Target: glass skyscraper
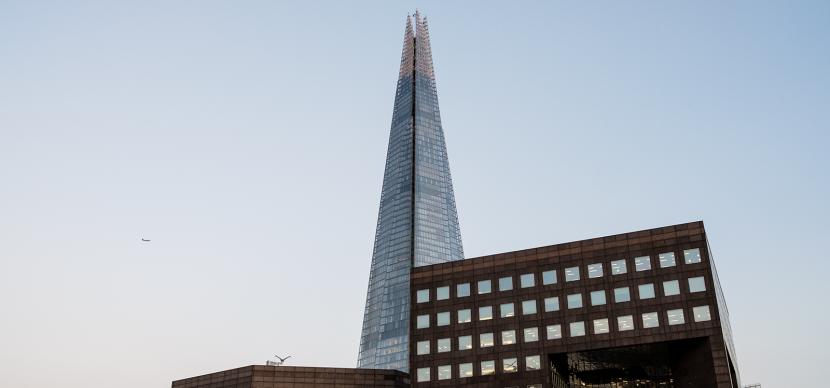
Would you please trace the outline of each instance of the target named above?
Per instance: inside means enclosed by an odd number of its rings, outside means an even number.
[[[358,367],[407,370],[410,303],[410,272],[413,267],[463,259],[463,250],[444,136],[440,118],[427,21],[416,11],[414,19],[407,17],[403,49],[392,120],[362,329],[358,362]]]

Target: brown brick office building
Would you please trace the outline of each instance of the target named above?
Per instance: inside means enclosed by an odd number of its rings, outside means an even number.
[[[410,387],[408,375],[402,372],[388,370],[364,369],[275,366],[253,365],[174,381],[171,388],[361,388],[372,387],[401,388]]]
[[[573,387],[740,387],[727,313],[702,221],[661,228],[414,268],[411,277],[410,371],[414,387]]]

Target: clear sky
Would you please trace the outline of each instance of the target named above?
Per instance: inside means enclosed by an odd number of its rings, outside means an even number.
[[[830,1],[521,2],[403,1],[352,2],[194,1],[0,1],[0,387],[18,387],[167,387],[171,380],[265,361],[275,353],[294,355],[289,365],[355,366],[405,15],[418,7],[429,17],[439,95],[466,254],[471,257],[698,220],[704,220],[730,309],[742,379],[775,387],[811,386],[824,379],[830,344],[830,256],[825,249],[830,233],[830,155]]]

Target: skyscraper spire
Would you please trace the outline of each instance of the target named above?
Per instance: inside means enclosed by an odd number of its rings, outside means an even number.
[[[387,154],[361,338],[358,367],[408,370],[408,337],[410,304],[409,275],[412,267],[463,259],[463,250],[443,130],[440,117],[427,21],[416,11],[413,21],[408,15],[406,26]]]

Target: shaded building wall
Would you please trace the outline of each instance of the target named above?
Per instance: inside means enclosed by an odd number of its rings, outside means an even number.
[[[408,377],[405,373],[389,370],[334,368],[267,366],[249,366],[230,370],[174,381],[171,388],[334,388],[387,387],[402,388],[410,386]]]

